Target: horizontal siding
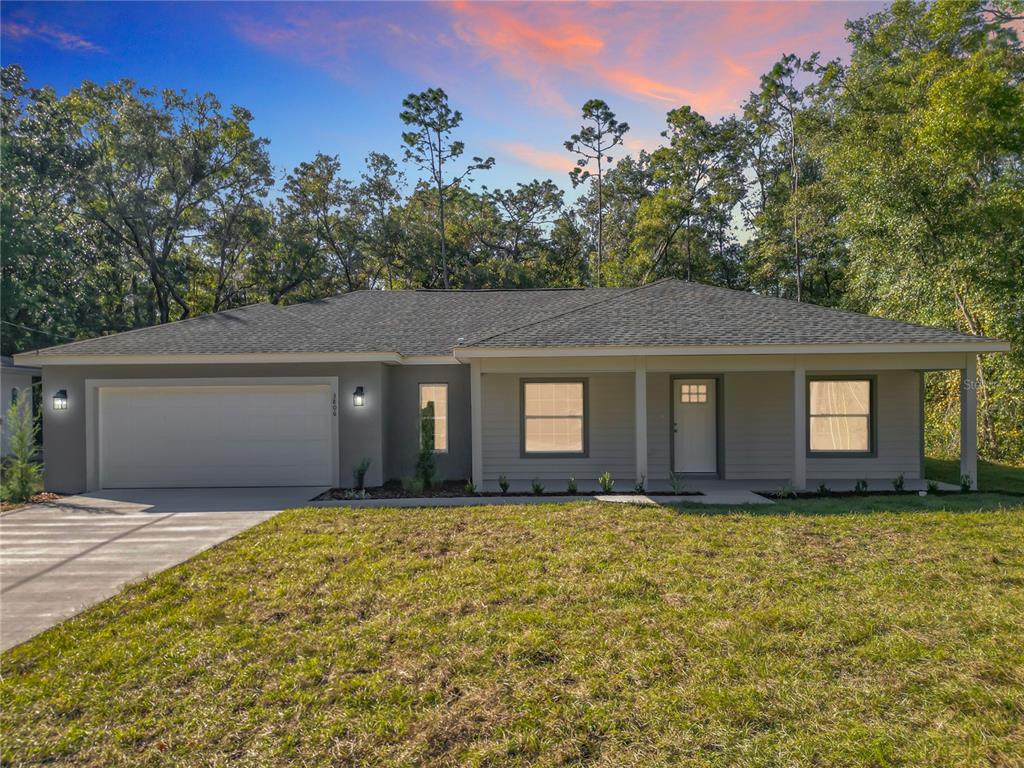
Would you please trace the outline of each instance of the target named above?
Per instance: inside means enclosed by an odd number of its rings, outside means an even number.
[[[577,458],[533,458],[520,456],[520,376],[512,374],[482,374],[481,382],[484,481],[492,485],[503,474],[512,482],[529,482],[534,478],[551,483],[562,482],[571,476],[581,480],[593,480],[607,470],[620,481],[631,480],[635,471],[634,446],[633,374],[611,373],[585,376],[588,380],[589,456]]]
[[[783,479],[791,476],[793,468],[792,372],[772,372],[768,373],[743,373],[725,374],[723,384],[724,394],[725,474],[726,479]]]
[[[670,384],[670,375],[666,373],[649,373],[647,381],[648,438],[648,480],[655,481],[668,480],[671,470],[671,410],[672,395]]]
[[[809,479],[889,479],[901,474],[906,478],[920,478],[921,447],[920,388],[920,374],[916,371],[887,371],[877,374],[877,456],[872,458],[808,458],[807,471]]]

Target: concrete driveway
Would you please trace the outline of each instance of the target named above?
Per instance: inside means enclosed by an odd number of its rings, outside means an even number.
[[[290,507],[302,506],[324,488],[155,489],[105,492],[66,497],[58,501],[14,511],[0,517],[0,650],[8,649],[88,607],[117,593],[124,585],[184,561]]]

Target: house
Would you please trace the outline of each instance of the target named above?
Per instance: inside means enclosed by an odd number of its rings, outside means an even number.
[[[0,455],[5,456],[10,455],[10,426],[7,422],[7,411],[11,404],[21,401],[25,398],[30,398],[34,411],[38,406],[38,400],[33,386],[40,381],[41,371],[38,367],[22,366],[16,365],[11,356],[0,356],[0,392],[3,398],[0,410]]]
[[[501,475],[523,488],[535,478],[557,489],[572,475],[585,487],[607,470],[627,488],[636,480],[662,484],[673,473],[762,484],[788,482],[798,489],[824,481],[923,477],[923,371],[950,369],[961,371],[962,472],[976,479],[976,355],[1010,350],[1003,341],[670,279],[630,289],[463,290],[363,291],[287,307],[263,304],[20,354],[17,365],[42,368],[47,489],[62,492],[131,487],[299,485],[349,485],[353,466],[369,459],[368,485],[413,474],[421,407],[434,402],[436,464],[445,479],[472,478],[479,489],[494,489]]]

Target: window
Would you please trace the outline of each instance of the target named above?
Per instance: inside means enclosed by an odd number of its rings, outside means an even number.
[[[448,388],[448,384],[419,384],[419,391],[420,413],[430,405],[433,405],[434,439],[434,452],[446,452],[448,448]]]
[[[572,381],[523,382],[523,423],[522,427],[523,441],[523,453],[541,455],[562,454],[585,455],[585,383],[581,379]]]
[[[870,453],[872,449],[872,426],[873,382],[869,379],[834,380],[810,380],[809,385],[809,448],[811,452],[832,453]]]
[[[679,385],[680,387],[680,403],[706,403],[708,395],[707,384],[691,384],[683,383]]]

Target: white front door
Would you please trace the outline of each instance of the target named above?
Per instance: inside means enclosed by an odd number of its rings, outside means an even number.
[[[717,429],[716,406],[716,379],[701,378],[697,379],[673,379],[673,406],[674,472],[685,473],[713,473],[717,471]]]

